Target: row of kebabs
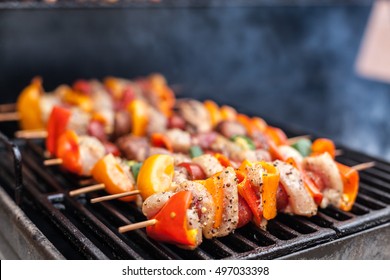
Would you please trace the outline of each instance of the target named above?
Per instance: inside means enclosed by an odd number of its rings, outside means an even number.
[[[190,99],[177,100],[161,74],[132,81],[108,77],[104,82],[80,80],[70,86],[62,85],[49,94],[44,92],[40,80],[36,79],[22,92],[17,103],[22,128],[26,130],[46,129],[46,147],[51,156],[59,158],[65,170],[84,176],[91,176],[111,194],[132,193],[120,199],[128,202],[142,196],[142,210],[148,220],[145,224],[149,236],[157,240],[192,249],[201,244],[202,236],[209,238],[224,236],[252,221],[261,228],[279,212],[305,216],[315,215],[318,207],[326,207],[330,204],[347,211],[351,209],[358,191],[359,179],[357,170],[335,162],[335,146],[330,139],[317,139],[313,143],[305,137],[291,144],[282,130],[268,125],[263,119],[237,113],[232,107],[218,105],[210,100],[203,102]],[[132,225],[120,229],[120,231],[136,228],[140,225]]]

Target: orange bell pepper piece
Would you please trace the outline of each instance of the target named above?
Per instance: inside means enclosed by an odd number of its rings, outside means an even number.
[[[251,120],[252,126],[253,124],[254,129],[256,129],[261,132],[265,132],[265,130],[266,130],[268,126],[266,122],[261,118],[257,117],[253,117]]]
[[[164,134],[160,133],[153,133],[151,136],[151,145],[155,147],[159,147],[166,148],[168,151],[173,152],[173,148],[171,140]]]
[[[284,161],[285,159],[281,153],[280,154],[278,146],[273,142],[274,141],[269,140],[268,139],[269,151],[270,155],[273,160],[280,160]]]
[[[192,193],[189,191],[180,191],[172,196],[156,215],[152,218],[156,220],[155,224],[146,228],[147,235],[157,241],[165,242],[177,245],[192,246],[196,246],[196,240],[198,233],[198,229],[188,229],[187,210],[190,206],[192,202]]]
[[[265,171],[262,175],[263,184],[262,189],[262,197],[263,213],[263,217],[268,220],[273,219],[277,214],[276,196],[279,183],[279,177],[280,177],[278,169],[270,163],[262,161],[260,163]]]
[[[67,129],[67,127],[71,114],[70,110],[58,106],[54,106],[50,115],[47,126],[47,132],[48,134],[46,140],[46,147],[51,155],[55,155],[57,148],[57,143],[59,138]]]
[[[17,110],[20,116],[20,124],[22,129],[25,130],[44,129],[44,124],[41,118],[40,99],[42,95],[43,90],[42,89],[42,80],[38,77],[33,79],[30,85],[23,89],[18,99],[16,104]]]
[[[134,99],[128,106],[128,110],[131,116],[132,124],[132,134],[136,136],[144,136],[146,133],[146,131],[148,123],[148,104],[144,101],[140,99]]]
[[[204,181],[204,185],[213,198],[213,201],[216,206],[216,212],[214,222],[214,228],[219,228],[222,222],[223,210],[223,201],[224,197],[223,184],[222,180],[220,176],[220,172],[219,172]]]
[[[340,208],[341,209],[345,211],[350,211],[356,199],[358,193],[359,185],[359,176],[358,171],[357,171],[352,168],[342,164],[336,162],[338,168],[343,181],[343,193],[341,201]]]
[[[232,166],[230,161],[227,157],[222,154],[218,153],[216,153],[212,155],[219,161],[219,162],[223,167],[227,167]]]
[[[174,160],[172,156],[168,155],[157,154],[151,156],[145,160],[139,172],[137,180],[137,186],[143,199],[144,200],[151,195],[155,193],[160,192],[167,191],[171,185],[174,173]]]
[[[149,84],[152,90],[156,92],[157,95],[159,100],[157,105],[159,109],[166,117],[170,117],[172,114],[172,110],[174,106],[175,102],[175,97],[174,93],[171,88],[168,87],[166,79],[160,74],[154,74],[149,76],[148,81],[149,79]]]
[[[311,146],[312,151],[311,155],[317,155],[321,154],[325,152],[328,152],[333,159],[335,158],[336,150],[336,148],[334,143],[332,140],[325,138],[317,138],[312,144],[312,148]]]
[[[113,96],[115,100],[116,99],[120,99],[122,96],[122,95],[124,88],[124,84],[120,79],[112,77],[106,77],[104,80],[104,84],[105,86]]]
[[[264,132],[272,142],[273,142],[278,146],[287,144],[287,136],[280,128],[269,126],[268,125]]]
[[[118,162],[112,154],[108,154],[97,162],[94,166],[91,172],[92,176],[96,181],[105,185],[105,190],[110,194],[116,194],[130,191],[134,190],[134,186],[120,164]],[[125,201],[131,201],[135,199],[135,196],[130,196],[128,197],[120,198],[120,200]]]
[[[76,174],[82,174],[82,166],[80,160],[80,155],[78,137],[75,132],[71,130],[68,130],[62,134],[59,138],[57,144],[57,149],[56,153],[57,157],[63,160],[62,166],[64,166],[67,170]]]
[[[236,120],[237,115],[237,111],[232,107],[230,106],[224,105],[220,107],[220,112],[222,119],[223,120],[227,120],[231,121],[232,120]]]
[[[252,135],[254,131],[256,128],[253,123],[251,119],[246,115],[242,114],[238,114],[236,120],[240,123],[245,127],[248,134],[248,135]]]
[[[212,126],[215,127],[222,119],[222,118],[219,107],[215,102],[210,100],[207,100],[203,103],[206,109],[209,113],[211,121]]]

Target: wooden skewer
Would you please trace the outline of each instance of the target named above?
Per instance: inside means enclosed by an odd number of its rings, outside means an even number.
[[[91,184],[96,184],[96,181],[94,179],[90,178],[86,179],[83,179],[78,182],[80,184],[78,185],[84,186],[93,185]]]
[[[124,233],[130,231],[142,228],[156,224],[157,220],[156,219],[152,219],[150,220],[149,220],[137,223],[124,226],[118,228],[118,230],[120,233]]]
[[[367,163],[363,163],[350,167],[353,169],[357,171],[361,171],[371,168],[375,166],[375,162],[365,162]]]
[[[8,112],[4,113],[0,113],[0,122],[11,121],[16,121],[20,120],[20,114],[17,112]]]
[[[300,135],[302,136],[298,136],[287,139],[287,143],[288,145],[292,145],[299,141],[299,140],[304,139],[310,139],[310,135]]]
[[[93,203],[104,202],[102,201],[113,200],[119,198],[125,197],[127,196],[131,196],[139,194],[140,192],[139,190],[136,190],[132,191],[116,194],[104,196],[92,199],[91,200],[90,202]]]
[[[16,103],[11,103],[7,104],[0,104],[0,110],[1,114],[3,112],[12,112],[16,110]]]
[[[35,139],[46,138],[48,134],[47,131],[43,130],[20,130],[15,133],[15,137],[18,138],[31,139]]]
[[[95,191],[105,189],[105,185],[103,184],[97,184],[95,185],[94,185],[77,189],[69,192],[69,194],[71,197],[86,193]]]
[[[52,158],[54,159],[49,159],[44,161],[43,164],[46,166],[61,165],[63,162],[63,160],[59,158]]]

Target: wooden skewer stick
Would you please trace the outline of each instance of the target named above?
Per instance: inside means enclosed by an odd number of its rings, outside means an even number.
[[[371,168],[375,166],[375,162],[365,162],[367,163],[363,163],[350,167],[353,169],[357,171],[361,171]]]
[[[84,186],[93,185],[91,184],[96,184],[96,181],[94,179],[90,178],[86,179],[83,179],[78,182],[80,184],[78,185]]]
[[[43,164],[46,166],[61,165],[63,162],[63,160],[59,158],[52,158],[54,159],[49,159],[44,161]]]
[[[0,113],[0,122],[11,121],[16,121],[20,120],[20,114],[17,112],[8,112],[4,113]]]
[[[69,194],[71,197],[86,193],[95,191],[105,189],[105,185],[103,184],[97,184],[95,185],[94,185],[77,189],[69,192]]]
[[[119,198],[125,197],[127,196],[131,196],[139,194],[141,192],[138,190],[133,190],[135,191],[130,191],[122,193],[110,195],[100,197],[92,199],[91,200],[90,202],[93,203],[104,202],[102,201],[113,200]]]
[[[130,231],[142,228],[156,224],[157,220],[156,219],[152,219],[150,220],[149,220],[137,223],[124,226],[118,228],[118,230],[120,233],[124,233]]]
[[[46,138],[48,134],[47,131],[43,130],[20,130],[15,133],[15,137],[18,138],[31,139],[35,139]]]
[[[299,141],[299,140],[304,139],[310,139],[310,135],[300,135],[302,136],[298,136],[290,138],[287,139],[287,143],[288,145],[292,145]]]
[[[10,103],[8,104],[0,104],[0,110],[1,114],[3,112],[8,112],[15,111],[16,109],[16,103]]]

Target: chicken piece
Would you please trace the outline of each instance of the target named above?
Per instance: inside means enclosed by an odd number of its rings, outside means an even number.
[[[71,115],[68,122],[67,127],[67,129],[72,130],[73,130],[79,135],[86,135],[88,131],[88,125],[90,122],[90,114],[89,114],[82,110],[76,107],[72,107],[71,110]]]
[[[103,84],[96,80],[93,80],[89,82],[91,89],[91,96],[93,104],[93,108],[94,112],[99,114],[104,120],[105,128],[105,132],[110,135],[114,130],[115,112],[114,107],[114,103],[112,98],[106,89]]]
[[[207,179],[208,178],[217,173],[222,171],[223,170],[223,166],[219,163],[218,159],[213,156],[209,154],[203,154],[203,155],[196,157],[192,159],[192,162],[198,164],[202,169],[206,175]]]
[[[284,159],[293,158],[296,163],[299,164],[302,162],[303,158],[301,154],[295,149],[289,146],[285,145],[280,145],[282,146],[278,146],[278,150],[281,155]]]
[[[149,118],[146,130],[147,134],[150,135],[154,133],[159,133],[164,132],[167,128],[168,120],[165,115],[164,115],[152,106],[148,106],[148,118]]]
[[[180,185],[180,184],[189,180],[189,176],[188,172],[186,168],[181,166],[175,166],[174,169],[174,173],[172,181],[173,184]]]
[[[213,151],[217,151],[234,160],[238,160],[242,158],[242,152],[244,151],[242,147],[235,143],[229,140],[221,135],[217,135],[215,141],[211,144],[211,148]]]
[[[86,136],[79,136],[79,146],[80,160],[82,167],[81,175],[90,176],[91,174],[91,170],[98,160],[105,156],[105,148],[103,144],[99,140],[94,137]]]
[[[221,172],[220,175],[223,185],[224,198],[223,201],[223,209],[222,222],[214,236],[219,237],[226,236],[237,228],[239,218],[238,209],[238,199],[237,178],[234,171],[233,167],[228,167]]]
[[[182,100],[177,103],[178,114],[185,120],[186,124],[187,131],[197,134],[198,133],[208,132],[212,130],[211,120],[209,113],[201,102],[191,99],[186,100]]]
[[[43,94],[40,98],[39,107],[40,105],[41,119],[45,125],[46,124],[47,124],[51,113],[54,106],[57,106],[61,104],[60,98],[57,95],[53,94]]]
[[[163,192],[154,194],[150,196],[143,202],[142,207],[142,211],[148,220],[149,219],[153,218],[160,210],[172,196],[175,193],[168,191],[167,192]]]
[[[279,160],[274,161],[274,166],[278,168],[280,175],[280,181],[288,197],[288,205],[285,207],[284,212],[298,215],[307,216],[311,216],[315,215],[317,211],[317,207],[313,199],[304,186],[303,181],[298,170],[289,164],[286,163]]]
[[[213,199],[211,195],[203,185],[199,183],[187,180],[182,182],[175,191],[186,190],[190,191],[193,195],[193,201],[194,207],[197,211],[202,228],[203,233],[204,237],[209,239],[213,237],[212,232],[215,214],[215,205]]]
[[[323,184],[322,190],[323,194],[323,198],[320,206],[323,208],[327,207],[330,204],[338,207],[340,206],[343,190],[343,184],[342,179],[335,162],[332,158],[327,152],[317,156],[310,157],[306,157],[302,162],[302,166],[306,171],[314,173],[314,176],[319,176]]]
[[[165,134],[168,138],[172,144],[173,151],[176,152],[187,153],[189,150],[191,146],[191,136],[188,132],[178,129],[171,129],[167,131],[166,130]]]

